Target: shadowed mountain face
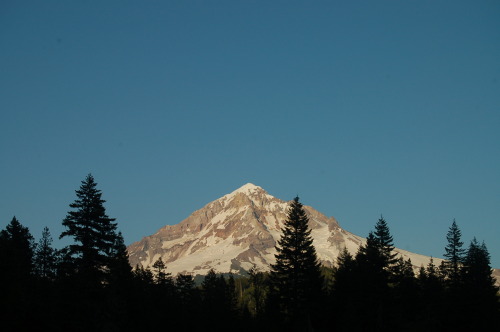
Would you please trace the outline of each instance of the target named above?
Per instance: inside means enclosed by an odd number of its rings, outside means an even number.
[[[275,261],[275,244],[282,234],[280,230],[285,223],[288,203],[270,195],[262,188],[248,183],[233,192],[210,203],[176,225],[163,227],[156,233],[130,245],[128,249],[132,266],[140,264],[145,267],[150,266],[161,256],[167,267],[167,272],[174,274],[185,272],[196,274],[205,274],[211,267],[218,272],[237,272],[250,269],[253,265],[266,272]],[[312,235],[319,260],[325,265],[330,266],[335,263],[339,253],[345,246],[353,255],[365,239],[343,230],[333,217],[327,217],[309,206],[304,206],[309,218],[309,226],[312,230]],[[426,265],[431,258],[397,249],[396,251],[403,255],[405,259],[410,258],[415,266]],[[441,260],[437,259],[434,263],[439,264]]]

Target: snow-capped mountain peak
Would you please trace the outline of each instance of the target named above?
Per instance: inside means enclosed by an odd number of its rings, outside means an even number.
[[[251,183],[247,183],[229,194],[209,203],[178,224],[165,226],[153,235],[144,238],[128,247],[131,265],[151,266],[160,256],[167,265],[167,271],[174,274],[187,272],[197,274],[204,274],[212,268],[219,272],[238,272],[255,266],[262,270],[269,270],[271,264],[275,262],[275,245],[281,234],[281,230],[287,217],[288,203],[269,194],[262,188]],[[325,265],[333,265],[339,253],[344,247],[354,254],[365,239],[348,232],[341,228],[333,217],[328,217],[308,206],[303,206],[309,218],[309,225],[319,260]],[[415,265],[427,264],[429,257],[398,250],[406,258],[410,257]]]
[[[270,201],[276,201],[281,203],[285,203],[284,202],[275,198],[267,193],[262,187],[255,185],[251,183],[248,183],[215,201],[210,204],[211,205],[219,201],[224,207],[231,203],[234,199],[240,195],[245,196],[242,198],[240,198],[236,201],[244,201],[249,200],[255,205],[262,205],[267,203]]]
[[[263,191],[263,189],[259,186],[255,185],[251,183],[247,183],[236,190],[232,192],[234,193],[238,193],[238,192],[251,194],[257,191]]]

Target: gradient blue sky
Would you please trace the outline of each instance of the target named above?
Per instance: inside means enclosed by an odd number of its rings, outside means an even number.
[[[500,1],[418,1],[1,1],[0,6],[0,228],[4,228],[14,214],[38,239],[44,226],[49,226],[58,247],[62,223],[81,181],[91,171],[102,190],[109,216],[116,217],[128,245],[165,225],[178,223],[193,211],[250,181],[277,197],[288,200],[299,194],[302,202],[336,218],[345,229],[365,237],[383,213],[399,248],[442,258],[446,234],[455,217],[467,246],[473,235],[487,243],[495,268],[500,265]]]

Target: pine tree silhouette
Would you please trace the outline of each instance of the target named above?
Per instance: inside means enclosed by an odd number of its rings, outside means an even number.
[[[461,232],[457,225],[454,219],[453,222],[446,236],[447,244],[445,248],[445,252],[444,256],[447,260],[443,264],[445,276],[449,283],[454,287],[458,287],[461,281],[461,270],[464,259],[465,251],[462,247],[463,243],[461,240]]]
[[[117,226],[114,219],[107,216],[104,206],[105,200],[101,199],[102,193],[97,188],[97,184],[90,173],[82,183],[79,190],[76,191],[77,199],[69,205],[73,210],[69,211],[62,223],[66,230],[60,235],[60,239],[67,237],[72,237],[75,242],[64,248],[67,260],[73,263],[74,272],[80,275],[88,282],[93,282],[96,286],[106,281],[108,268],[118,236],[116,232]]]
[[[48,227],[45,227],[42,232],[42,236],[38,243],[35,250],[34,257],[35,271],[37,276],[42,279],[47,280],[54,280],[56,271],[57,256],[57,252],[52,246],[52,238]]]
[[[467,313],[469,327],[484,330],[494,327],[500,327],[499,301],[498,294],[499,289],[495,284],[495,280],[492,275],[492,270],[490,264],[490,256],[488,251],[484,242],[480,245],[475,237],[471,242],[464,258],[463,277],[463,285],[465,289],[466,302],[469,309]]]
[[[33,298],[33,272],[34,240],[28,228],[24,226],[18,221],[16,217],[14,217],[4,230],[0,231],[0,263],[2,267],[0,274],[0,295],[0,318],[2,322],[2,328],[8,331],[24,330],[29,328],[33,318],[31,314]]]
[[[314,304],[318,304],[322,289],[323,279],[321,275],[320,268],[308,223],[309,220],[297,196],[290,204],[282,234],[277,246],[276,263],[271,266],[271,293],[279,304],[280,309],[286,320],[290,322],[295,321],[299,325],[303,324],[305,326],[309,323]]]

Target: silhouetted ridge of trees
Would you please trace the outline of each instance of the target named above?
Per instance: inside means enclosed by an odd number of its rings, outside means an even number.
[[[70,238],[73,242],[60,250],[53,249],[50,230],[46,227],[37,243],[29,231],[15,216],[0,232],[0,319],[2,331],[48,330],[53,331],[196,331],[200,330],[239,331],[479,331],[500,329],[499,293],[492,275],[489,252],[485,244],[474,239],[464,248],[459,227],[454,219],[446,236],[445,259],[438,267],[431,258],[427,266],[421,266],[416,275],[412,262],[397,255],[387,221],[381,216],[364,243],[353,256],[346,248],[341,251],[334,268],[321,267],[317,258],[306,214],[298,198],[291,201],[282,235],[277,244],[276,262],[268,273],[252,267],[246,276],[219,274],[212,270],[197,283],[191,274],[170,275],[167,263],[160,258],[150,267],[130,267],[125,243],[114,219],[107,216],[101,191],[90,173],[82,182],[63,222],[65,229],[60,236]]]

